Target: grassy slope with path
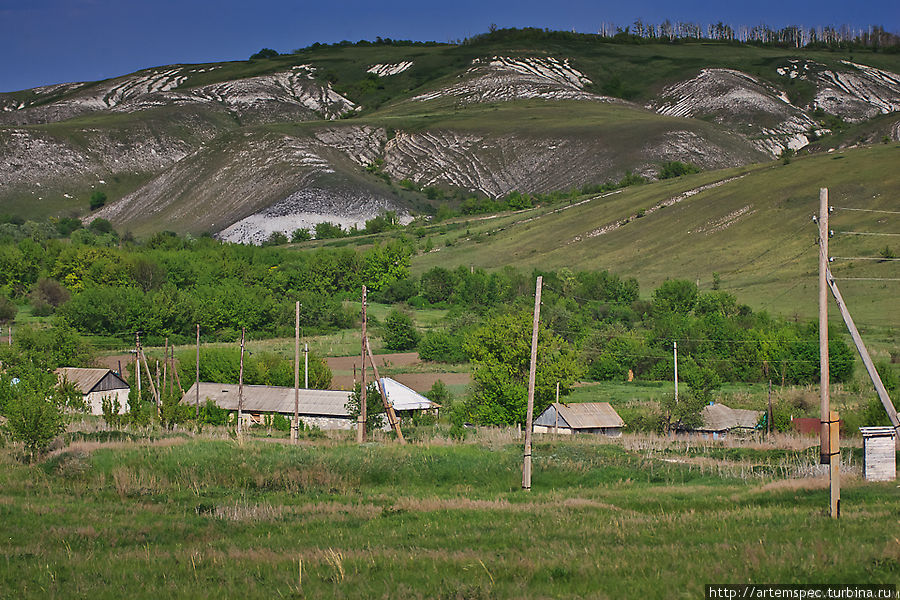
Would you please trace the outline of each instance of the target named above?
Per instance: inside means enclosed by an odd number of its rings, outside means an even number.
[[[570,207],[559,205],[488,219],[470,219],[462,227],[442,233],[437,226],[432,237],[436,251],[415,257],[412,269],[419,274],[434,266],[476,265],[493,270],[507,265],[527,269],[607,269],[621,275],[637,277],[645,294],[667,278],[699,279],[701,289],[711,289],[713,272],[720,273],[722,289],[734,293],[740,301],[777,314],[813,317],[816,309],[816,229],[810,218],[818,209],[818,188],[828,187],[832,206],[897,211],[896,193],[900,186],[900,146],[894,143],[796,159],[789,164],[774,163],[688,176],[632,188]],[[897,327],[897,282],[846,282],[840,287],[855,317],[862,325]],[[834,231],[898,232],[890,215],[836,210],[831,219]],[[876,256],[887,245],[897,246],[892,237],[837,235],[829,245],[832,256]],[[895,263],[837,261],[831,266],[836,277],[897,277]],[[673,205],[636,219],[639,213],[688,191],[741,175],[739,179],[691,196]],[[631,217],[631,222],[600,236],[588,237],[591,232]]]

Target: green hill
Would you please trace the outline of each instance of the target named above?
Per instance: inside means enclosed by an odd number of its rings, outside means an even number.
[[[896,195],[900,185],[900,145],[893,143],[796,159],[787,164],[776,163],[691,175],[493,218],[473,218],[444,233],[438,225],[429,233],[434,250],[419,256],[412,265],[418,273],[435,266],[472,265],[492,269],[507,266],[542,269],[604,269],[638,278],[643,290],[651,289],[667,278],[697,279],[702,289],[711,289],[717,273],[720,286],[756,308],[782,314],[814,317],[816,308],[817,271],[816,228],[810,217],[818,211],[819,188],[828,187],[830,202],[835,207],[898,211]],[[829,254],[840,257],[879,257],[886,247],[895,255],[900,251],[896,237],[848,235],[840,232],[900,233],[891,215],[835,209],[830,226],[836,231]],[[897,282],[847,281],[840,284],[849,306],[860,321],[872,325],[896,327]],[[836,260],[831,266],[836,277],[900,278],[896,262]]]
[[[259,242],[269,234],[330,221],[349,227],[390,209],[408,218],[473,195],[499,197],[516,190],[535,194],[618,180],[629,170],[653,179],[664,162],[678,160],[709,170],[753,164],[776,157],[784,148],[822,150],[900,137],[896,116],[900,101],[900,56],[857,49],[851,52],[775,48],[723,43],[615,43],[594,36],[498,33],[463,44],[359,44],[319,45],[270,59],[159,67],[100,82],[64,84],[0,95],[0,199],[6,212],[29,218],[51,215],[110,218],[118,227],[142,235],[162,229],[196,233],[210,231],[232,241]],[[111,204],[95,214],[88,214],[88,199],[97,189],[107,194]]]

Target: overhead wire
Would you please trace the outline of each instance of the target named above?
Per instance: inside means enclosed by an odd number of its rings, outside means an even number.
[[[900,211],[894,211],[874,209],[854,208],[848,207],[844,207],[832,206],[833,209],[840,210],[854,211],[867,212],[879,213],[890,214],[900,214]]]

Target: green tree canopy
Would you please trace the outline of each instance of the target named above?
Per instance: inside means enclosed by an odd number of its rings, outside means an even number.
[[[494,425],[524,423],[526,416],[532,330],[532,314],[528,311],[497,316],[488,319],[483,326],[473,332],[466,341],[465,348],[474,364],[474,393],[467,405],[468,412],[476,422]],[[560,394],[567,394],[580,372],[575,352],[568,343],[542,325],[539,329],[534,410],[537,416],[554,400],[556,383],[560,382]]]

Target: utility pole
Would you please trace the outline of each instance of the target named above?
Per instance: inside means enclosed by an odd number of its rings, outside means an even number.
[[[294,412],[294,418],[291,427],[291,440],[296,444],[299,437],[299,341],[300,319],[300,302],[297,301],[295,307],[295,349],[294,372],[295,401]]]
[[[677,341],[673,341],[674,368],[674,384],[675,388],[674,395],[675,404],[679,403],[678,402],[678,366],[677,345]]]
[[[827,298],[828,290],[826,274],[828,259],[828,192],[826,188],[820,189],[819,226],[819,287],[818,291],[820,367],[820,464],[830,464],[829,433],[830,410],[829,381],[828,327],[827,316]]]
[[[767,436],[771,435],[772,431],[772,417],[772,383],[770,374],[768,361],[764,361],[764,366],[765,374],[768,380],[767,397],[768,405],[766,422],[767,424]]]
[[[161,390],[160,385],[160,366],[159,361],[160,360],[156,359],[156,388],[158,392]],[[157,393],[157,408],[158,416],[161,420],[162,416],[162,402],[161,393]],[[164,379],[163,382],[164,385]]]
[[[161,395],[165,395],[166,386],[167,384],[168,370],[169,354],[168,337],[165,337],[164,346],[164,356],[163,371],[162,380]]]
[[[245,328],[242,327],[240,346],[239,380],[238,418],[237,421],[237,431],[239,438],[242,434],[243,401],[243,372],[245,343]]]
[[[532,438],[535,384],[536,376],[537,349],[542,283],[542,276],[538,276],[536,283],[535,303],[534,312],[529,376],[527,410],[526,419],[522,487],[526,490],[531,490],[532,466]]]
[[[829,237],[828,220],[829,209],[827,188],[820,188],[819,224],[819,324],[820,370],[821,420],[820,455],[820,463],[829,465],[830,491],[830,516],[837,519],[840,514],[840,456],[838,444],[839,426],[839,418],[836,412],[830,410],[828,329],[827,316],[828,284],[828,241]]]
[[[135,362],[135,366],[137,387],[138,397],[138,402],[142,402],[141,389],[141,377],[140,370],[141,366],[140,361],[140,333],[136,331]]]
[[[304,389],[309,389],[308,374],[309,376],[308,359],[309,350],[308,347],[308,343],[304,343]]]
[[[199,388],[200,382],[200,326],[198,322],[196,326],[196,375],[195,384],[196,398],[195,396],[196,404],[196,415],[199,420],[200,413],[200,392]]]
[[[362,444],[365,440],[366,436],[365,428],[366,426],[366,405],[367,401],[366,386],[366,368],[365,364],[367,351],[367,334],[366,329],[367,325],[366,286],[362,285],[362,305],[361,309],[362,321],[361,341],[362,351],[360,405],[360,409],[358,419],[357,442]]]

